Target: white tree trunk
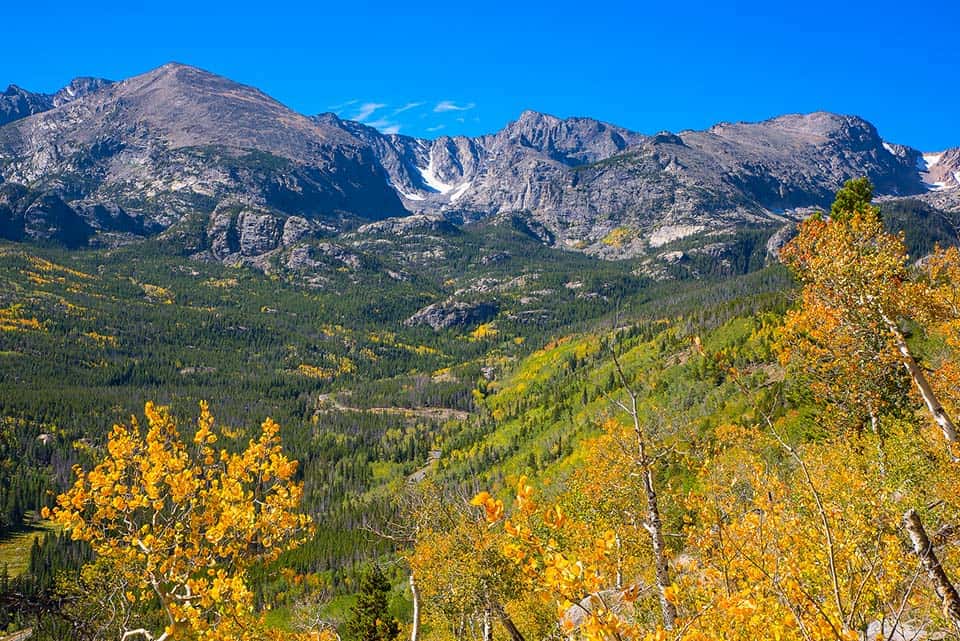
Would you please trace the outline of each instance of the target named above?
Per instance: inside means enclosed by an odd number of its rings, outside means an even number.
[[[622,562],[623,562],[622,541],[618,532],[615,539],[616,543],[617,557],[616,578],[615,578],[617,590],[623,590],[623,575]]]
[[[933,546],[928,538],[918,515],[911,509],[904,514],[903,525],[910,537],[914,551],[920,560],[930,579],[937,595],[942,601],[944,614],[949,617],[956,630],[960,633],[960,596],[949,579],[934,551]]]
[[[917,364],[901,331],[889,316],[883,315],[883,319],[894,338],[897,347],[901,354],[903,363],[918,388],[927,407],[933,418],[940,428],[946,440],[952,443],[957,441],[957,432],[954,424],[937,398],[926,377],[922,370]]]
[[[658,499],[654,484],[652,471],[647,467],[643,475],[645,489],[647,501],[647,512],[646,527],[651,537],[652,548],[654,556],[656,581],[658,588],[664,626],[667,629],[673,629],[677,614],[676,606],[667,598],[666,589],[670,584],[668,563],[663,535],[662,521],[659,512]]]
[[[413,572],[410,573],[409,580],[409,585],[412,593],[413,609],[413,619],[411,629],[411,641],[418,641],[420,626],[420,601],[419,594],[415,579]]]
[[[877,439],[878,469],[881,477],[886,477],[886,457],[884,447],[884,441],[879,419],[871,407],[870,413],[871,427]]]

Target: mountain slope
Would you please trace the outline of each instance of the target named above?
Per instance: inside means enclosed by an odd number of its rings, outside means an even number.
[[[639,254],[682,236],[705,231],[725,231],[742,224],[774,224],[783,220],[780,213],[827,205],[833,192],[847,179],[867,174],[882,194],[907,195],[926,191],[910,159],[889,152],[874,127],[860,118],[823,113],[786,116],[755,124],[720,124],[706,131],[667,132],[648,137],[583,118],[563,120],[528,111],[498,134],[477,139],[478,153],[459,154],[449,138],[415,145],[401,137],[389,137],[393,147],[380,157],[407,157],[417,171],[440,178],[448,189],[436,191],[394,177],[394,182],[407,200],[408,209],[424,212],[443,212],[469,221],[508,212],[525,212],[552,232],[558,244],[609,256]],[[404,156],[403,148],[428,149],[420,158]],[[471,168],[468,172],[443,170],[450,166]],[[616,243],[609,236],[616,231]]]
[[[544,243],[608,258],[642,257],[674,260],[678,242],[708,255],[721,256],[740,231],[758,229],[773,231],[826,204],[845,179],[868,175],[882,197],[916,196],[942,210],[960,210],[960,150],[948,150],[935,158],[908,147],[885,143],[872,125],[859,117],[822,113],[783,116],[758,123],[722,123],[703,131],[663,132],[650,137],[589,118],[558,118],[528,110],[498,133],[471,138],[446,136],[431,140],[391,134],[328,113],[306,118],[253,88],[189,66],[173,63],[118,83],[81,78],[51,97],[10,87],[0,100],[0,155],[0,236],[82,246],[90,242],[113,243],[159,231],[183,240],[182,251],[224,261],[262,264],[274,252],[310,237],[334,235],[372,221],[421,214],[459,224],[487,220],[521,227]]]
[[[192,67],[172,63],[0,128],[0,170],[6,182],[21,184],[41,193],[56,195],[82,213],[85,206],[102,203],[119,207],[148,227],[165,228],[194,211],[209,212],[228,201],[332,223],[351,218],[366,220],[405,213],[398,199],[389,187],[369,148],[340,128],[326,127],[292,111],[258,91]]]

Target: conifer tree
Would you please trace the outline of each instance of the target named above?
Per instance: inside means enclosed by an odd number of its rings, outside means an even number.
[[[362,575],[360,582],[357,602],[346,625],[347,638],[353,641],[392,641],[399,635],[399,624],[389,615],[387,597],[392,587],[378,566],[374,566]]]

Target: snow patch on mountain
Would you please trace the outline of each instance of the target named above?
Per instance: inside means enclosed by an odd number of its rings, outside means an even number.
[[[426,185],[433,190],[441,194],[445,194],[453,190],[456,186],[444,182],[439,178],[435,172],[433,158],[431,154],[427,168],[416,167]]]
[[[404,191],[393,182],[392,180],[388,179],[387,183],[398,195],[407,200],[414,201],[421,201],[425,199],[425,197],[421,195],[414,193],[409,193]]]
[[[922,153],[917,162],[917,169],[922,172],[927,171],[937,164],[943,155],[942,151],[937,153]]]

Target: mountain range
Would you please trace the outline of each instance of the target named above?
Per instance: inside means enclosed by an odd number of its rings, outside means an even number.
[[[669,248],[682,240],[688,250],[713,251],[739,229],[784,230],[815,208],[828,206],[834,192],[847,179],[867,175],[882,198],[915,198],[942,212],[960,212],[960,148],[932,153],[885,141],[873,125],[859,117],[821,112],[782,116],[758,123],[720,123],[706,130],[647,135],[588,118],[559,118],[528,110],[498,132],[484,136],[425,139],[389,133],[327,113],[311,116],[297,113],[258,90],[188,65],[172,63],[120,82],[80,77],[55,94],[34,94],[13,85],[0,95],[0,238],[58,243],[72,247],[121,243],[155,235],[173,238],[191,255],[262,266],[316,238],[346,239],[365,234],[400,234],[426,226],[510,223],[545,244],[611,259],[638,257],[672,260]]]

